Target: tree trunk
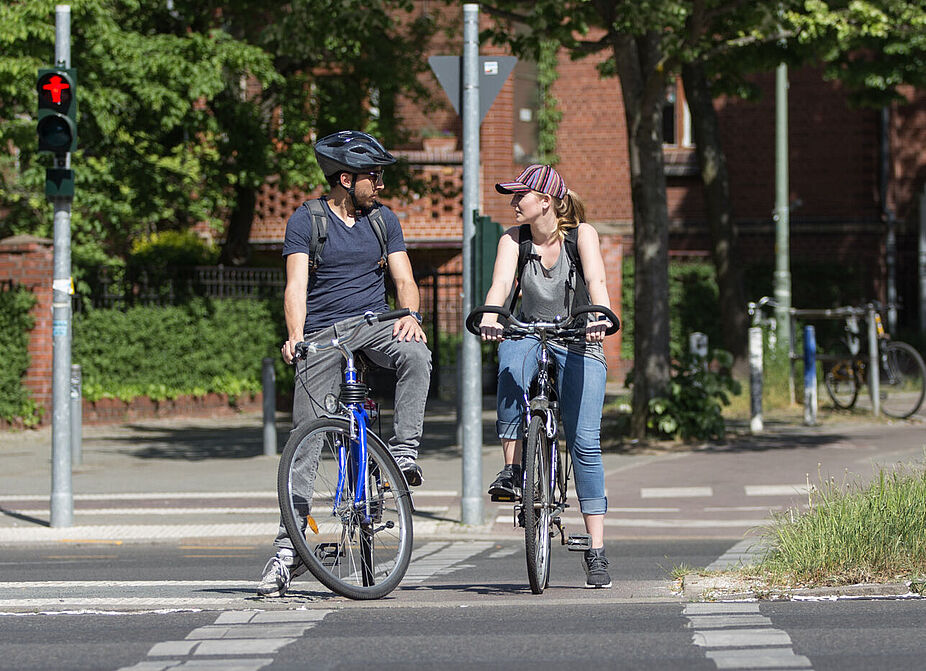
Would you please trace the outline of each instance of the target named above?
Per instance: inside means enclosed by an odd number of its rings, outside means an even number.
[[[639,439],[645,438],[649,400],[664,393],[670,380],[668,266],[668,215],[666,201],[666,185],[662,147],[661,120],[664,91],[664,76],[657,66],[660,56],[659,35],[653,33],[640,37],[615,36],[614,51],[619,74],[628,131],[628,143],[634,219],[634,250],[635,272],[634,309],[634,369],[632,397],[631,437]]]
[[[250,255],[249,238],[256,205],[256,189],[239,184],[235,189],[235,205],[230,215],[225,242],[219,260],[220,264],[235,266],[243,266],[248,262]]]
[[[744,296],[742,271],[737,261],[737,231],[733,219],[729,191],[729,179],[725,156],[720,141],[719,126],[708,81],[703,66],[699,61],[683,65],[682,72],[684,88],[691,114],[696,150],[701,170],[701,176],[712,240],[712,256],[716,271],[719,293],[719,303],[724,347],[741,363],[745,358],[748,321]]]

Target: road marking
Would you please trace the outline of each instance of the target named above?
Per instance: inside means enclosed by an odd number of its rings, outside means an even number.
[[[277,499],[278,494],[274,489],[265,491],[249,491],[241,492],[231,491],[209,492],[136,492],[89,494],[75,494],[72,500],[77,501],[139,500],[154,499],[195,499],[228,498],[246,499],[261,498]],[[0,495],[0,502],[15,501],[49,501],[49,495],[20,494]],[[412,493],[415,498],[424,497],[458,497],[460,493],[456,490],[417,490]]]
[[[686,605],[683,611],[693,629],[692,644],[706,648],[705,656],[712,660],[718,669],[812,669],[809,658],[794,653],[790,636],[784,631],[773,627],[771,621],[760,614],[759,603],[696,603]]]
[[[707,570],[722,570],[732,567],[749,565],[757,563],[763,554],[765,549],[759,539],[747,539],[737,543],[721,556],[707,567]]]
[[[418,584],[435,575],[443,575],[463,568],[463,566],[454,566],[473,556],[494,546],[493,542],[480,542],[472,541],[447,543],[443,542],[431,542],[414,551],[408,571],[403,579],[401,584]]]
[[[726,520],[682,519],[649,519],[615,518],[606,516],[603,522],[605,527],[656,528],[736,528],[760,526],[766,524],[769,520],[749,519]],[[512,525],[512,515],[500,515],[495,519],[496,523]],[[570,524],[583,525],[584,521],[577,517],[563,517],[562,522]]]
[[[121,525],[79,526],[58,528],[38,527],[0,528],[0,542],[67,541],[139,540],[189,538],[250,536],[261,536],[273,538],[279,529],[279,522],[253,522],[255,523],[148,525]]]
[[[807,495],[813,487],[806,484],[798,484],[794,485],[748,485],[744,486],[746,496],[784,496]]]
[[[87,509],[77,508],[73,511],[75,516],[101,516],[105,515],[120,516],[132,516],[136,515],[155,516],[170,516],[215,514],[219,515],[228,514],[239,515],[244,514],[274,514],[279,516],[280,510],[278,506],[272,507],[257,507],[243,508],[221,507],[179,508],[151,507],[139,508],[101,508]],[[49,509],[17,508],[19,509],[4,509],[7,513],[49,516]]]
[[[124,667],[118,671],[160,671],[171,668],[210,669],[229,671],[255,671],[273,663],[273,654],[302,637],[309,630],[313,628],[332,611],[326,610],[289,610],[264,612],[246,611],[228,611],[221,613],[213,624],[193,629],[184,640],[157,642],[149,651],[146,659],[130,667]]]
[[[659,487],[641,488],[640,492],[641,498],[681,498],[704,497],[709,497],[713,496],[713,491],[711,487],[707,486],[701,486],[697,487]]]

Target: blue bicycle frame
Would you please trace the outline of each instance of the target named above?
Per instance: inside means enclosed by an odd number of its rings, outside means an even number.
[[[334,511],[335,515],[340,506],[345,486],[349,483],[349,478],[353,480],[352,484],[366,483],[367,453],[367,440],[366,431],[369,418],[367,409],[360,403],[355,402],[345,405],[350,415],[350,443],[349,450],[343,443],[339,445],[338,460],[339,466],[337,488],[334,498]],[[363,508],[364,516],[363,523],[370,523],[371,517],[365,487],[354,486],[354,511]],[[349,349],[345,348],[348,354],[344,377],[345,384],[355,384],[359,382],[353,354]]]

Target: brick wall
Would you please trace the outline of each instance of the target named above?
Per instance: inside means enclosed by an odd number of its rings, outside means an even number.
[[[16,236],[0,240],[0,280],[11,280],[16,285],[24,286],[34,293],[37,301],[32,311],[36,323],[30,335],[28,349],[32,362],[23,382],[37,404],[46,408],[46,419],[49,415],[51,406],[52,368],[52,284],[54,265],[53,242],[47,239],[30,236]]]

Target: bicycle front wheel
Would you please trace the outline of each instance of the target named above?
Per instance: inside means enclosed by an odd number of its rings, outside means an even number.
[[[895,418],[906,418],[917,412],[922,405],[926,391],[926,366],[920,354],[911,346],[902,342],[890,342],[885,345],[881,355],[881,361],[879,373],[879,392],[880,406],[885,415]]]
[[[281,458],[278,474],[278,495],[283,522],[296,551],[311,573],[324,585],[338,594],[355,599],[374,599],[383,597],[397,587],[408,567],[413,541],[411,502],[404,479],[387,449],[372,431],[367,430],[367,464],[360,469],[351,454],[349,422],[345,419],[322,418],[293,433],[288,441]],[[358,488],[362,493],[359,503],[354,499]]]
[[[837,361],[830,366],[824,377],[824,384],[828,393],[834,404],[838,408],[847,410],[853,408],[856,402],[859,390],[860,381],[858,372],[850,358],[845,358]]]
[[[550,572],[551,540],[551,511],[552,499],[549,443],[543,418],[536,414],[530,420],[527,437],[524,447],[524,482],[522,500],[525,534],[525,544],[528,576],[531,589],[534,594],[540,594],[548,584]]]

